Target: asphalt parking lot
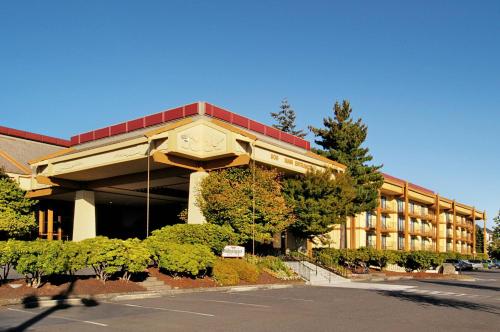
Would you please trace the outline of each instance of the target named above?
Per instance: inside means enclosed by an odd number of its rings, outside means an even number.
[[[500,270],[496,271],[469,272],[477,281],[438,281],[432,280],[393,282],[384,284],[412,286],[406,289],[395,291],[329,287],[311,287],[305,286],[268,290],[193,293],[138,300],[93,303],[88,306],[75,306],[31,309],[18,306],[0,307],[0,331],[64,331],[139,331],[284,331],[420,331],[424,330],[443,331],[498,331],[500,316]]]

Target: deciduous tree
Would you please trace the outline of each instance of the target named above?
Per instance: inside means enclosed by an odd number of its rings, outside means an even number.
[[[35,206],[37,202],[25,197],[25,191],[19,188],[18,184],[8,176],[0,168],[0,238],[6,236],[12,238],[19,238],[28,235],[36,226],[35,219],[33,212]]]
[[[206,218],[207,222],[223,226],[230,226],[236,233],[240,235],[243,242],[250,240],[254,234],[256,241],[263,243],[270,243],[275,234],[279,234],[289,225],[293,222],[292,212],[286,203],[282,193],[282,187],[279,173],[275,170],[271,170],[258,167],[233,168],[211,172],[208,177],[203,180],[197,202]]]

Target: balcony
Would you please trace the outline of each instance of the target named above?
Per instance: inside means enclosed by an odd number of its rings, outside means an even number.
[[[388,233],[397,232],[397,230],[393,227],[390,225],[382,225],[381,228],[381,233]]]
[[[435,236],[434,230],[432,229],[422,229],[420,233],[422,237],[429,237],[434,238]]]
[[[380,206],[380,210],[382,214],[392,214],[397,212],[395,208],[392,206],[390,205]]]

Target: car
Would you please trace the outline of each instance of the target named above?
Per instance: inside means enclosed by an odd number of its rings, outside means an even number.
[[[448,259],[445,262],[445,263],[449,263],[453,265],[457,271],[470,270],[472,270],[472,264],[468,262],[463,260],[453,259]]]
[[[474,270],[482,269],[483,267],[483,262],[480,260],[469,260],[469,263],[471,263],[473,271]]]
[[[460,271],[473,270],[473,265],[467,260],[458,260],[458,262],[456,268],[456,269]]]

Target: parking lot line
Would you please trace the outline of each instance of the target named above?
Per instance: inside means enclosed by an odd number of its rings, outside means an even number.
[[[107,324],[101,323],[93,321],[86,320],[82,320],[55,315],[50,315],[46,317],[48,318],[57,319],[70,321],[83,323],[95,325],[103,327],[107,327],[109,325]],[[25,310],[11,308],[7,308],[7,310],[8,310],[16,312],[26,313],[32,315],[36,315],[40,313],[36,312],[33,312]]]
[[[134,304],[122,303],[105,302],[105,303],[115,305],[119,305],[124,306],[141,308],[146,309],[150,309],[154,310],[165,311],[181,313],[196,315],[208,317],[215,317],[215,315],[211,314],[182,310],[165,308],[161,307],[155,307],[139,305]]]
[[[270,296],[251,294],[244,293],[236,292],[238,293],[229,292],[225,294],[227,294],[239,296],[260,297],[258,298],[268,298],[280,300],[288,300],[310,302],[314,302],[314,300],[310,299],[297,298],[289,297],[282,297]]]
[[[197,299],[197,301],[212,302],[228,304],[232,304],[239,305],[247,306],[260,307],[268,308],[271,306],[255,304],[238,302],[226,301],[220,300],[202,299]]]

